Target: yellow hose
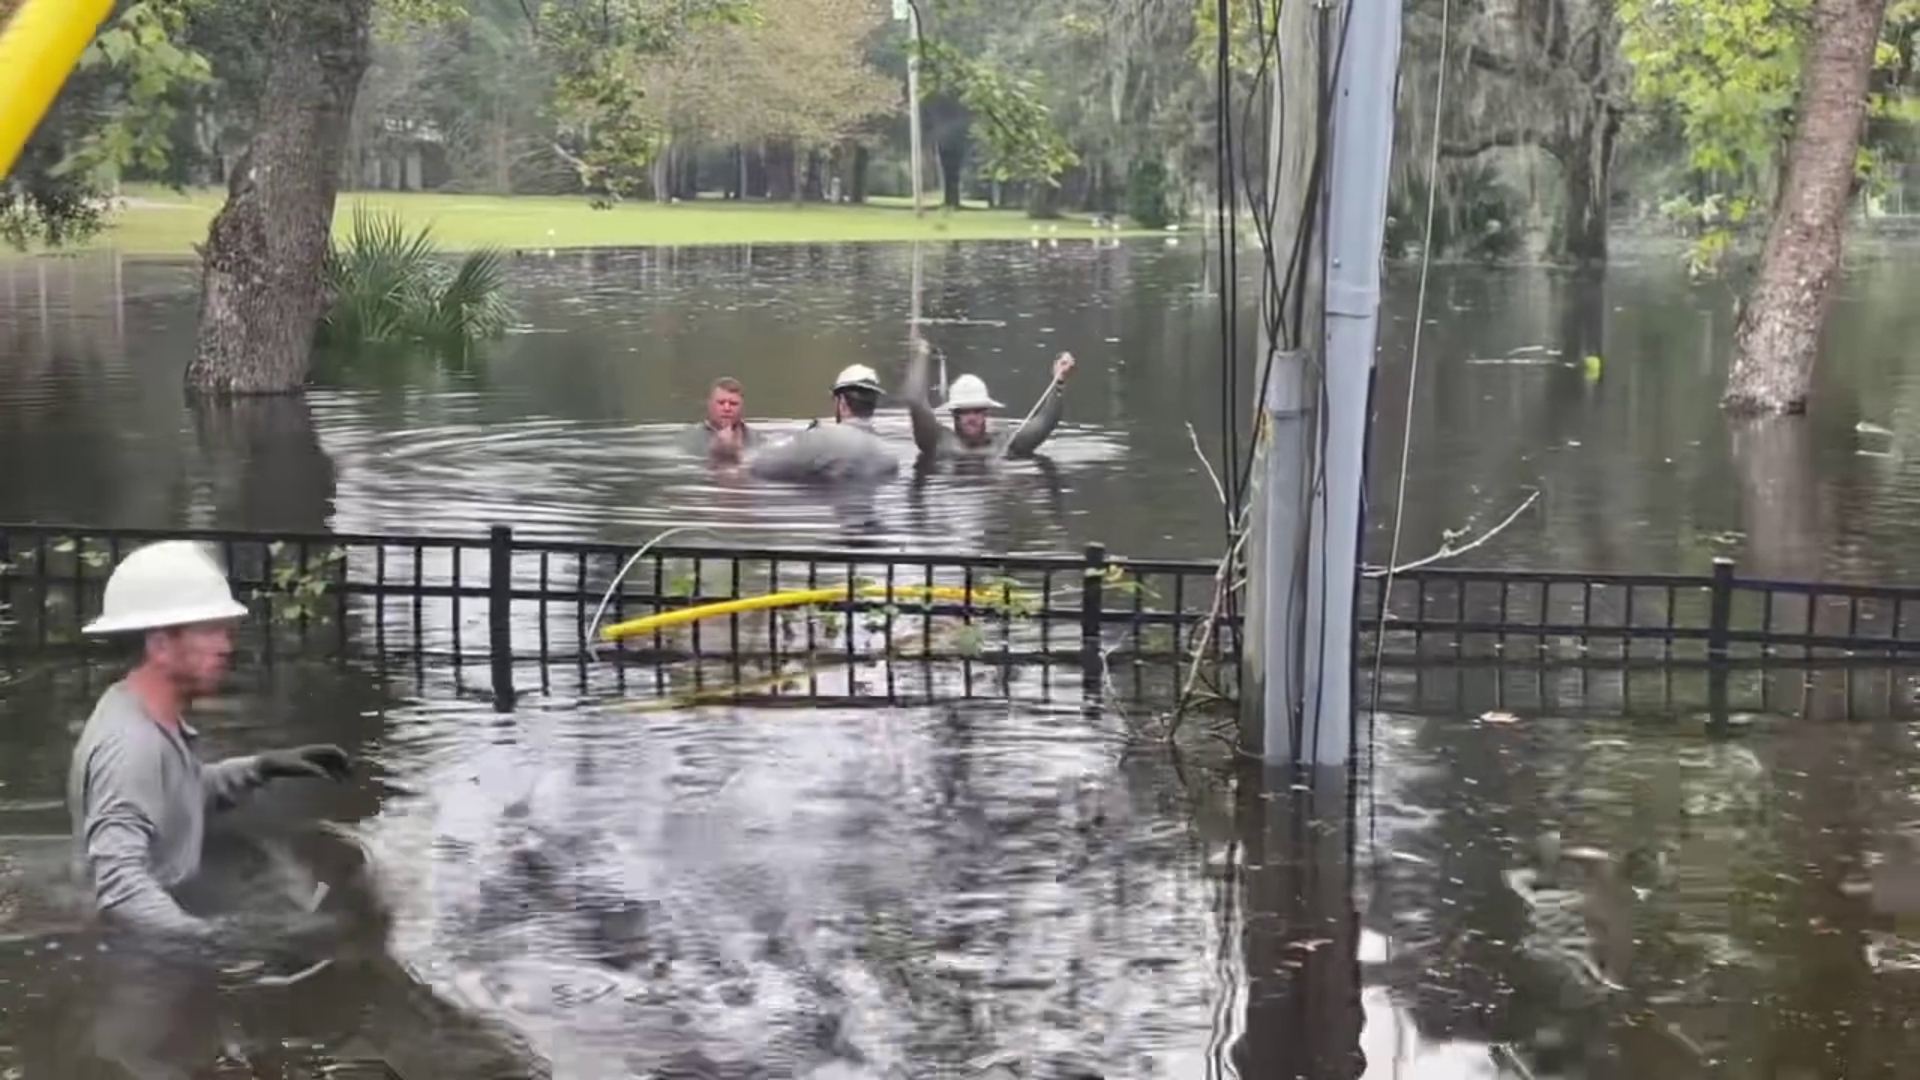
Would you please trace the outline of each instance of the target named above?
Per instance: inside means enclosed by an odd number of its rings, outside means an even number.
[[[803,590],[793,590],[702,604],[658,613],[608,625],[600,632],[603,640],[614,641],[709,618],[755,611],[833,602],[847,597],[849,591],[844,585]],[[908,598],[984,603],[1004,603],[1014,595],[1000,588],[968,588],[955,586],[873,585],[855,588],[856,594],[867,597]]]
[[[24,0],[0,32],[0,177],[9,173],[24,145],[57,96],[67,78],[111,9],[114,0]]]

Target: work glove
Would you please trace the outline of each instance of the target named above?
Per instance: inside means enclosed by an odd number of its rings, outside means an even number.
[[[285,778],[320,778],[343,781],[351,775],[351,760],[344,750],[336,746],[324,744],[316,744],[285,750],[266,752],[257,756],[258,774],[262,782]]]

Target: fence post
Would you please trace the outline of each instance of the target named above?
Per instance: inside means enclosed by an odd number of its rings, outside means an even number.
[[[498,525],[491,528],[489,548],[489,649],[495,710],[503,712],[512,711],[515,700],[511,611],[512,601],[513,538],[511,527]]]
[[[1717,732],[1724,730],[1729,719],[1729,660],[1734,563],[1730,557],[1716,557],[1713,562],[1707,649],[1708,666],[1709,728]]]
[[[1103,689],[1102,631],[1103,627],[1104,580],[1108,564],[1105,545],[1091,542],[1086,548],[1082,587],[1081,616],[1081,659],[1083,670],[1083,694],[1097,700]]]
[[[1707,652],[1709,660],[1718,662],[1726,659],[1729,653],[1734,561],[1723,556],[1713,560]]]

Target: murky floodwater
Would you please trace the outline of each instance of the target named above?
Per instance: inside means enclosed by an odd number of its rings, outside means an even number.
[[[290,666],[245,672],[202,722],[216,751],[331,739],[371,766],[349,790],[280,790],[236,819],[238,862],[295,865],[336,884],[342,912],[384,896],[391,927],[347,917],[329,969],[263,943],[256,965],[159,999],[215,1003],[145,1024],[202,1038],[180,1055],[223,1076],[316,1075],[315,1061],[386,1060],[401,1077],[508,1075],[517,1054],[544,1057],[559,1076],[1271,1076],[1340,1055],[1364,1012],[1368,1070],[1380,1076],[1756,1076],[1889,1074],[1913,1047],[1905,889],[1914,731],[1758,718],[1737,740],[1710,740],[1681,710],[1622,701],[1641,721],[1549,720],[1482,690],[1437,693],[1396,673],[1388,690],[1425,714],[1382,714],[1358,844],[1365,917],[1356,945],[1331,903],[1281,912],[1307,886],[1272,814],[1207,763],[1127,745],[1128,717],[1045,704],[1016,683],[1012,700],[934,708],[641,710],[633,699],[532,697],[502,716],[439,673]],[[1042,462],[888,488],[855,506],[715,478],[665,449],[716,373],[744,379],[750,412],[780,429],[824,410],[825,382],[856,359],[897,367],[914,270],[906,248],[557,254],[516,264],[526,328],[474,369],[335,369],[309,399],[190,412],[177,394],[194,318],[187,271],[95,260],[0,265],[0,520],[468,533],[505,521],[524,534],[633,540],[694,521],[721,538],[1059,552],[1096,539],[1125,554],[1206,556],[1217,543],[1219,511],[1192,444],[1219,455],[1217,285],[1194,249],[1151,244],[926,248],[921,303],[954,375],[971,369],[1022,410],[1061,348],[1080,356],[1066,424]],[[1424,554],[1450,529],[1497,520],[1535,488],[1546,494],[1476,560],[1595,569],[1696,569],[1723,551],[1770,573],[1906,579],[1920,479],[1904,467],[1920,386],[1903,368],[1914,271],[1892,260],[1865,266],[1851,280],[1811,423],[1730,430],[1714,408],[1727,305],[1658,264],[1619,266],[1599,285],[1533,271],[1437,271],[1416,405],[1405,550]],[[60,786],[73,733],[105,676],[35,667],[0,675],[0,1075],[103,1076],[101,1035],[141,1030],[123,971],[86,936],[57,880],[65,855]],[[1375,506],[1390,501],[1407,385],[1413,290],[1395,287],[1384,335]],[[1784,695],[1782,711],[1834,714],[1830,697]],[[1357,946],[1364,989],[1325,958]],[[242,907],[285,903],[259,887],[228,897]],[[904,422],[882,424],[905,453]],[[378,888],[351,871],[369,857]]]

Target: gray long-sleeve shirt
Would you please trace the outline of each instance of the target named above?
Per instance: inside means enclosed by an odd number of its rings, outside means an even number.
[[[872,430],[870,421],[849,420],[834,424],[816,423],[786,441],[767,447],[748,459],[747,470],[759,478],[794,482],[837,482],[887,479],[899,473],[899,461],[880,436]]]
[[[183,911],[170,892],[195,874],[199,868],[207,811],[226,809],[263,782],[256,757],[237,757],[204,766],[192,746],[198,735],[183,722],[172,728],[151,717],[136,692],[120,681],[104,692],[85,726],[73,755],[68,781],[68,804],[73,823],[76,872],[93,890],[98,911],[132,929],[202,935],[207,924]]]
[[[1049,386],[1038,409],[1015,430],[994,432],[978,443],[966,442],[951,428],[943,424],[927,401],[927,357],[922,355],[912,360],[902,392],[910,411],[914,436],[923,463],[961,457],[1026,457],[1031,455],[1050,437],[1062,418],[1064,409],[1064,385],[1056,381]]]

